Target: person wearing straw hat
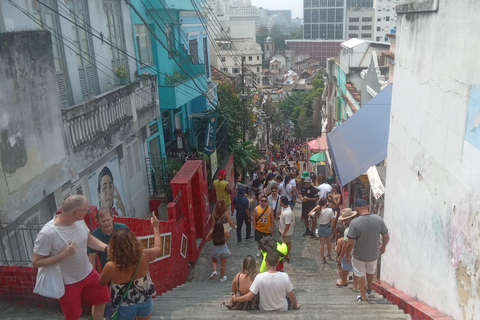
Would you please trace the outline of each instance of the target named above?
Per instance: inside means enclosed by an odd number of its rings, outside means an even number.
[[[348,236],[347,238],[349,226],[351,222],[357,214],[357,212],[353,211],[349,208],[345,208],[341,210],[338,220],[346,226],[344,233],[344,238],[339,240],[343,245],[339,255],[337,258],[337,263],[340,263],[341,268],[339,270],[339,274],[341,279],[336,280],[336,285],[340,287],[347,286],[347,278],[349,273],[352,269],[352,264],[346,260],[345,256],[346,250],[346,246],[345,244],[348,240]],[[356,282],[354,278],[354,289]]]
[[[361,198],[355,201],[355,206],[359,216],[351,222],[347,236],[348,236],[347,247],[345,255],[348,262],[352,261],[353,270],[356,277],[361,294],[357,296],[357,301],[368,301],[367,296],[371,292],[372,288],[373,275],[375,273],[379,256],[385,252],[389,239],[388,229],[380,216],[369,213],[368,203],[365,199]],[[353,256],[350,260],[350,255],[353,247]],[[382,245],[380,245],[380,234],[382,238]],[[367,287],[365,287],[365,275],[367,282]]]

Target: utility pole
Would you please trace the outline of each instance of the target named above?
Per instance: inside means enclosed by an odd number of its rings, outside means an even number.
[[[245,90],[244,73],[244,63],[243,56],[241,56],[241,72],[242,92],[241,96],[242,104],[242,119],[243,143],[247,142],[246,141],[246,111],[245,102],[248,98],[248,94],[245,94]]]

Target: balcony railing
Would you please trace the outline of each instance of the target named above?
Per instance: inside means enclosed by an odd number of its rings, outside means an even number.
[[[157,105],[157,91],[156,76],[143,76],[127,85],[119,87],[80,104],[62,110],[62,116],[66,133],[68,144],[75,150],[88,144],[121,126],[131,120],[138,113]]]

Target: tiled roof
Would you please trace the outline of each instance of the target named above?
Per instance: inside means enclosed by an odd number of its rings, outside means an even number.
[[[357,110],[354,104],[352,103],[347,95],[344,95],[343,97],[350,107],[352,110],[354,114],[355,112],[356,114]]]
[[[220,82],[226,84],[228,84],[232,86],[233,89],[235,85],[234,80],[227,76],[227,75],[216,68],[212,66],[211,67],[211,72],[212,80]]]
[[[384,52],[381,54],[389,58],[395,59],[395,52],[389,51],[388,52]]]
[[[355,100],[357,100],[357,102],[360,102],[361,100],[361,96],[356,89],[352,84],[346,83],[348,84],[345,84],[346,89],[348,90]]]

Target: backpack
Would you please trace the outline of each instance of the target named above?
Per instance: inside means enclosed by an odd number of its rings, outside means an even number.
[[[279,260],[283,259],[286,255],[286,253],[282,252],[277,249],[277,245],[280,244],[270,236],[266,236],[259,241],[261,249],[262,250],[268,252],[266,253],[275,252],[279,255]]]

